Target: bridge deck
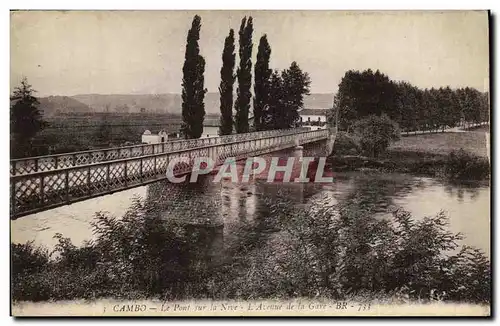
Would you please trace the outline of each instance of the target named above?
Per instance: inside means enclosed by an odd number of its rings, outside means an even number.
[[[170,141],[156,144],[147,144],[92,150],[42,156],[17,159],[10,160],[10,174],[13,175],[25,174],[35,172],[53,170],[95,163],[153,154],[166,153],[192,148],[230,143],[245,140],[256,139],[284,134],[295,133],[308,130],[300,127],[300,129],[280,130],[273,130],[222,136],[220,137]]]
[[[290,129],[225,136],[223,137],[192,140],[168,143],[121,148],[56,155],[48,157],[28,158],[23,161],[23,167],[30,166],[31,162],[38,162],[38,171],[19,173],[15,166],[22,160],[11,161],[11,173],[17,173],[10,176],[11,198],[11,218],[13,218],[67,204],[143,185],[166,178],[168,163],[185,157],[190,163],[176,164],[172,171],[176,176],[190,172],[195,158],[208,157],[218,164],[222,164],[226,158],[231,157],[238,159],[259,155],[325,139],[331,136],[329,130],[303,131],[305,130]],[[74,157],[67,161],[60,167],[61,157]],[[40,171],[40,162],[53,162],[44,165],[44,171]],[[79,161],[78,157],[87,157]]]

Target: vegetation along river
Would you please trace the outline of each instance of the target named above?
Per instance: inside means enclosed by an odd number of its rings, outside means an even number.
[[[267,235],[274,233],[273,213],[268,210],[268,203],[278,204],[285,198],[298,206],[319,207],[341,203],[350,200],[356,200],[358,205],[372,211],[374,216],[381,218],[388,217],[392,208],[400,207],[411,212],[413,217],[417,220],[443,210],[449,218],[451,232],[460,232],[465,235],[464,243],[482,249],[488,257],[490,253],[490,191],[488,186],[483,184],[452,184],[438,179],[395,173],[361,172],[343,172],[335,174],[334,182],[330,184],[272,184],[262,180],[252,180],[246,184],[231,183],[228,179],[217,185],[203,180],[197,184],[172,184],[161,182],[89,200],[23,217],[11,222],[11,239],[13,243],[22,243],[33,240],[35,244],[52,248],[58,242],[53,237],[56,232],[70,238],[76,246],[93,237],[90,223],[94,218],[94,213],[98,211],[106,211],[119,218],[126,212],[135,197],[147,198],[160,201],[164,210],[163,216],[200,228],[215,226],[223,230],[220,234],[214,236],[213,241],[219,244],[213,255],[224,255],[224,249],[240,242],[254,241],[247,237],[255,237],[255,241],[260,241]],[[207,244],[199,244],[204,248]]]

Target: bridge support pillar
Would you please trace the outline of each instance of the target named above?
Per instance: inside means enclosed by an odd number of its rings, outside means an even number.
[[[299,145],[294,148],[293,156],[297,158],[302,158],[303,156],[303,148],[304,150],[303,146]]]
[[[292,175],[292,182],[296,179],[294,178],[299,178],[301,173],[302,165],[302,159],[304,155],[304,150],[303,146],[299,145],[298,145],[294,148],[293,153],[293,157],[295,157],[294,163],[294,167]],[[304,203],[304,188],[305,186],[303,182],[298,182],[297,184],[293,185],[296,189],[297,197],[300,203]]]

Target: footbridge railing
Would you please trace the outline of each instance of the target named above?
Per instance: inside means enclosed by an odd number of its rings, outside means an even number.
[[[222,137],[192,140],[150,145],[145,145],[57,155],[40,158],[30,158],[23,161],[24,166],[38,161],[38,171],[19,173],[10,176],[11,206],[11,218],[13,218],[67,204],[143,185],[166,178],[167,168],[172,160],[177,160],[182,157],[189,163],[176,164],[173,168],[174,175],[190,173],[195,157],[208,157],[218,164],[222,164],[226,158],[231,157],[238,159],[259,155],[313,142],[331,138],[331,131],[326,129],[311,131],[300,129],[288,129],[226,136]],[[44,171],[40,170],[41,162],[44,162]],[[71,157],[63,162],[62,157]]]
[[[218,137],[170,141],[154,144],[143,144],[130,146],[91,150],[51,155],[14,159],[10,161],[10,174],[15,175],[59,169],[96,163],[120,159],[138,157],[146,155],[158,154],[198,147],[208,146],[269,137],[285,134],[293,134],[302,131],[309,130],[306,128],[300,128],[296,129],[263,131],[222,136]]]

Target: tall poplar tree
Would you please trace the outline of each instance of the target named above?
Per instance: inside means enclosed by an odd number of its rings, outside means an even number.
[[[234,71],[235,61],[234,29],[230,29],[229,35],[226,37],[222,57],[223,64],[220,72],[221,76],[221,80],[219,89],[220,97],[220,110],[221,114],[219,131],[219,135],[227,135],[232,134],[233,124],[232,105],[233,107],[233,86],[235,79]]]
[[[251,93],[252,65],[251,59],[253,46],[252,41],[253,25],[251,16],[247,20],[245,16],[242,20],[239,32],[239,51],[240,63],[237,72],[238,85],[237,94],[237,98],[235,104],[236,115],[235,118],[235,128],[237,133],[244,133],[249,131],[249,127],[248,118],[250,106]]]
[[[204,97],[207,90],[204,87],[204,80],[205,60],[200,54],[198,42],[200,33],[201,23],[201,18],[196,14],[193,19],[191,29],[188,31],[184,65],[183,68],[182,94],[182,112],[183,122],[181,131],[186,139],[193,138],[198,138],[202,135],[203,129],[203,123],[205,115],[204,101]]]
[[[255,69],[254,95],[255,94],[253,101],[254,125],[256,131],[264,130],[263,122],[263,118],[266,108],[269,104],[270,79],[272,71],[269,67],[269,61],[271,53],[271,49],[267,39],[267,35],[265,34],[260,38]]]
[[[285,105],[286,105],[284,95],[285,92],[283,80],[279,72],[276,70],[271,73],[270,81],[269,104],[263,117],[261,125],[263,129],[268,130],[284,129],[284,111],[286,110]]]

